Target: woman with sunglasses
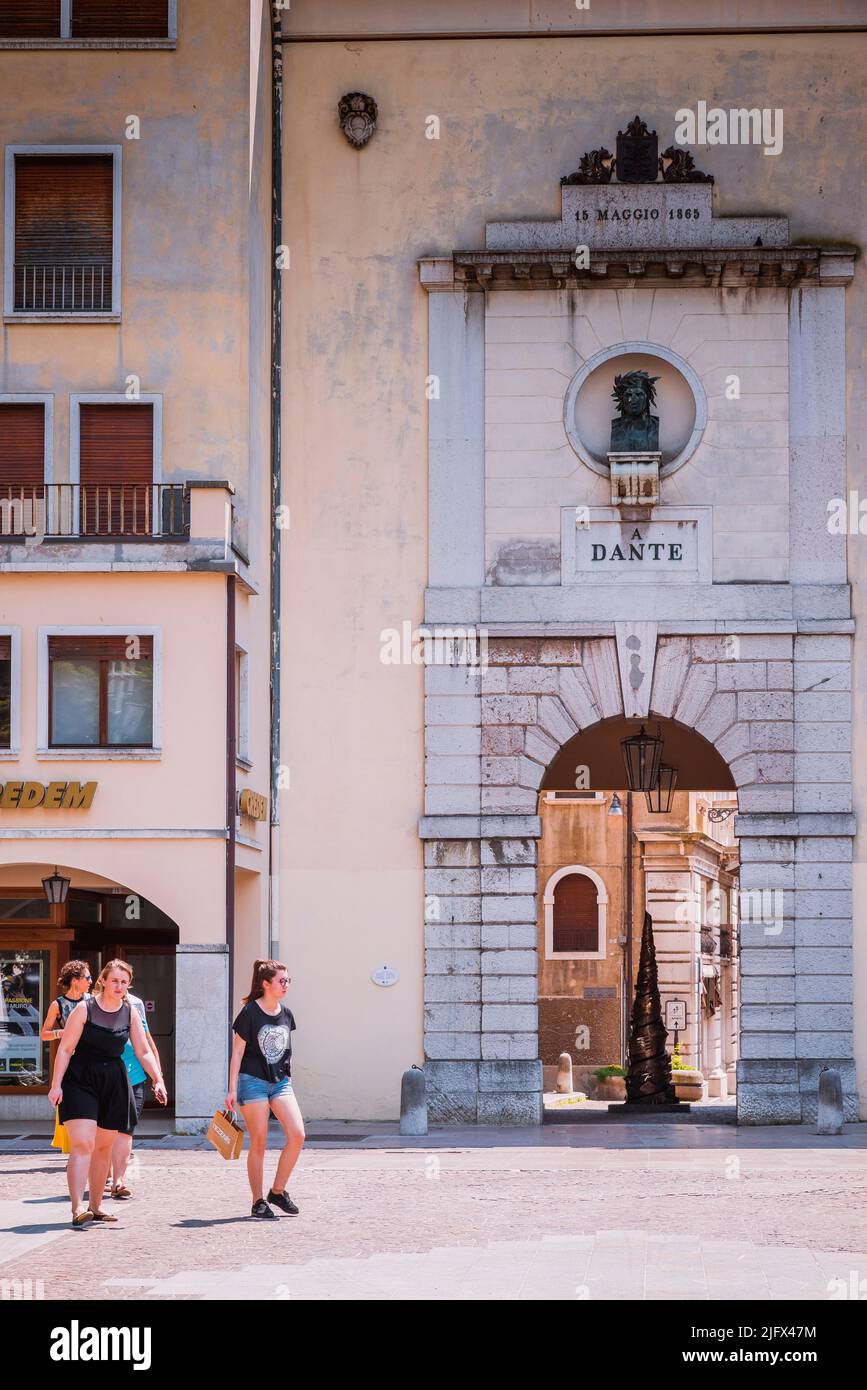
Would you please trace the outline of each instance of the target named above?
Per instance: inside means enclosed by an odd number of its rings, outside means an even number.
[[[284,1003],[289,981],[285,964],[272,960],[255,960],[253,967],[251,990],[233,1024],[234,1036],[226,1108],[232,1112],[238,1102],[250,1138],[247,1167],[253,1201],[251,1216],[255,1218],[275,1218],[274,1206],[292,1217],[300,1210],[284,1190],[303,1146],[305,1135],[303,1120],[290,1080],[291,1034],[296,1025],[292,1014]],[[268,1131],[269,1109],[281,1125],[285,1138],[273,1185],[264,1199],[263,1194],[264,1157]]]
[[[58,995],[50,1004],[40,1035],[43,1041],[54,1041],[60,1039],[69,1016],[75,1006],[90,992],[92,977],[88,963],[80,960],[72,960],[63,965],[57,983]],[[69,1137],[55,1110],[55,1130],[50,1146],[66,1154],[70,1152]]]

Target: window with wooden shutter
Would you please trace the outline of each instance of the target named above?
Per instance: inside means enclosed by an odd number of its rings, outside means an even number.
[[[29,312],[99,312],[112,310],[114,156],[110,154],[18,154],[15,159],[14,309]]]
[[[59,38],[61,30],[61,0],[0,0],[0,38]]]
[[[153,407],[152,403],[82,404],[80,408],[79,460],[80,464],[80,530],[83,535],[147,535],[153,533],[154,475]]]
[[[557,882],[554,892],[553,927],[553,952],[586,952],[595,953],[600,950],[599,937],[599,917],[597,885],[583,873],[568,874]]]
[[[11,744],[11,637],[7,635],[0,635],[0,748],[10,748]]]
[[[48,640],[49,679],[49,744],[53,747],[151,747],[153,737],[153,637],[132,634],[106,636],[92,635],[50,636]]]
[[[0,483],[36,486],[44,481],[44,454],[45,408],[43,402],[0,402]]]
[[[34,520],[34,504],[44,498],[45,407],[42,403],[9,402],[0,404],[0,535],[30,533]]]
[[[164,38],[168,37],[169,13],[168,0],[72,0],[71,21],[71,34],[73,38]]]

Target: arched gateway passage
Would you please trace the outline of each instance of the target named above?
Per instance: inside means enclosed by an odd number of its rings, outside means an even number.
[[[707,739],[673,719],[646,720],[650,736],[662,739],[661,761],[669,771],[653,796],[630,790],[622,743],[639,732],[639,722],[612,717],[577,733],[552,759],[541,782],[537,885],[543,913],[537,942],[539,1042],[546,1112],[561,1114],[568,1101],[554,1094],[559,1059],[566,1053],[572,1061],[574,1090],[598,1102],[624,1098],[624,1080],[608,1071],[627,1068],[629,1029],[646,912],[652,920],[661,1006],[681,1099],[734,1103],[739,1045],[739,978],[737,953],[738,855],[732,820],[737,807],[735,783],[724,759]]]
[[[486,669],[427,670],[429,782],[421,834],[425,842],[425,1049],[431,1116],[442,1121],[533,1124],[542,1119],[543,1063],[540,1039],[539,956],[545,928],[545,834],[559,791],[592,797],[626,788],[619,743],[623,733],[660,724],[670,762],[678,766],[679,792],[692,798],[688,834],[707,842],[710,811],[738,808],[727,822],[737,837],[738,858],[719,872],[737,878],[751,910],[738,929],[741,994],[737,1100],[739,1123],[797,1123],[815,1116],[818,1074],[831,1060],[842,1069],[848,1114],[856,1116],[857,1100],[846,1009],[836,1005],[830,972],[851,933],[851,906],[841,890],[851,869],[851,816],[824,810],[846,799],[815,783],[814,762],[796,764],[793,686],[807,690],[826,651],[823,638],[779,633],[700,635],[659,631],[654,623],[614,622],[606,635],[568,638],[490,635]],[[647,892],[650,915],[661,916],[664,873],[656,827],[643,827],[642,856],[657,876]],[[589,873],[570,893],[573,939],[580,939],[593,898]],[[557,850],[555,869],[583,864],[577,850],[567,844]],[[590,779],[576,786],[575,768],[584,765]],[[708,979],[713,1007],[723,991]]]

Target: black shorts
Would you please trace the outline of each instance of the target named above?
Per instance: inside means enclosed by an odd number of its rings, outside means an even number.
[[[124,1128],[118,1132],[132,1135],[137,1125],[141,1118],[145,1097],[146,1081],[132,1085],[131,1087],[135,1109],[135,1120],[129,1128]]]
[[[95,1121],[99,1128],[132,1134],[137,1120],[136,1107],[126,1068],[120,1057],[101,1060],[84,1060],[76,1067],[74,1057],[62,1081],[63,1098],[59,1108],[59,1120],[64,1124],[71,1120],[86,1119]]]

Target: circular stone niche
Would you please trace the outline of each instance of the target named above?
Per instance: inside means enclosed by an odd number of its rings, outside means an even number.
[[[660,421],[660,476],[665,477],[683,465],[695,450],[702,435],[707,415],[706,399],[699,378],[688,364],[667,349],[652,344],[628,343],[602,351],[587,361],[570,382],[564,404],[564,424],[572,446],[582,461],[595,471],[607,477],[609,473],[607,457],[610,444],[611,421],[619,414],[612,393],[615,376],[635,370],[643,370],[660,379],[656,383],[656,400],[652,410]]]

